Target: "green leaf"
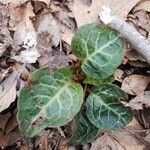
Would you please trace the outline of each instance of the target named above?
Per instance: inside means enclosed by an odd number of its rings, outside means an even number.
[[[83,102],[83,88],[78,83],[74,83],[72,80],[72,72],[68,69],[61,69],[48,76],[47,73],[41,77],[41,70],[37,71],[32,75],[31,80],[34,76],[34,80],[39,82],[36,83],[27,87],[25,87],[21,90],[18,105],[18,118],[21,132],[26,136],[30,136],[31,137],[39,134],[44,128],[49,127],[54,127],[61,126],[67,123],[73,119],[74,117],[79,111]],[[40,75],[39,81],[37,80]]]
[[[104,84],[93,88],[91,94],[87,97],[86,106],[86,112],[87,116],[93,125],[97,126],[95,127],[111,130],[116,130],[122,128],[131,121],[132,117],[132,112],[130,108],[129,107],[125,107],[119,100],[120,99],[127,99],[127,95],[118,87],[114,85],[110,84]]]
[[[83,61],[81,67],[84,73],[90,77],[96,79],[103,79],[108,77],[111,76],[116,69],[121,63],[124,53],[124,42],[117,31],[106,26],[95,23],[85,25],[80,28],[79,29],[75,34],[72,40],[71,44],[73,53],[75,54],[77,58]]]
[[[31,76],[30,75],[30,80],[34,83],[38,83],[43,76],[49,75],[49,72],[47,68],[41,68],[33,72]]]
[[[110,83],[114,81],[114,76],[113,75],[109,77],[104,79],[97,79],[86,77],[83,82],[84,83],[85,83],[97,86],[98,85],[105,83]]]
[[[94,139],[98,132],[98,128],[94,126],[93,125],[89,120],[86,115],[86,113],[82,111],[83,112],[79,112],[75,118],[75,120],[73,122],[73,135],[70,140],[69,139],[68,145],[72,146],[73,145],[77,145],[86,144],[94,140]]]

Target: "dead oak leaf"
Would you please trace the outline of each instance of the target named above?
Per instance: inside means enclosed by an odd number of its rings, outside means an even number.
[[[17,61],[24,63],[35,63],[40,56],[41,56],[39,52],[35,49],[34,48],[34,51],[32,47],[29,51],[29,49],[23,51],[18,55],[13,56],[12,58],[16,60]]]
[[[31,22],[30,17],[32,17],[36,14],[33,13],[33,8],[31,4],[31,2],[29,2],[25,5],[26,6],[22,8],[24,9],[23,12],[24,12],[21,18],[21,14],[19,14],[20,19],[18,23],[19,24],[15,24],[16,29],[14,35],[14,41],[17,46],[22,46],[22,44],[24,48],[29,49],[32,47],[36,46],[37,42],[37,35],[34,28],[32,21]]]
[[[11,115],[10,111],[9,113],[5,114],[0,114],[0,130],[4,131],[4,129]]]
[[[123,80],[121,88],[123,90],[129,94],[133,95],[137,95],[144,91],[149,83],[150,81],[150,77],[141,75],[131,75],[127,77]]]
[[[15,144],[16,144],[16,142],[20,140],[22,138],[19,128],[15,128],[17,129],[11,132],[7,135],[6,135],[3,137],[1,145],[0,145],[3,149],[9,146],[11,146]]]
[[[123,130],[121,131],[115,132],[111,134],[113,138],[117,140],[119,143],[124,149],[125,150],[136,150],[134,149],[138,150],[142,150],[146,147],[145,146],[139,139],[129,132],[125,130]],[[120,150],[119,148],[118,150]]]
[[[126,127],[126,129],[119,130],[119,131],[105,132],[105,134],[93,142],[90,150],[136,150],[143,150],[145,147],[145,145],[138,139],[137,138],[134,134],[131,134],[132,130],[142,130],[142,127],[134,117],[133,119]]]
[[[144,146],[145,147],[143,143],[142,143],[132,135],[126,131],[119,131],[115,133],[107,134],[105,133],[103,136],[98,139],[93,143],[92,142],[92,146],[90,150],[105,150],[109,149],[116,150],[143,150]]]
[[[68,63],[72,61],[71,60],[68,56],[67,57],[63,51],[54,50],[51,52],[44,52],[42,53],[42,57],[40,57],[38,61],[41,68],[42,67],[48,66],[48,67],[50,71],[54,71],[56,69],[62,68],[67,66],[70,64]]]
[[[143,106],[148,107],[150,107],[150,91],[145,91],[141,93],[131,100],[127,105],[129,105],[132,109],[137,110],[143,109]]]
[[[138,54],[135,50],[132,49],[132,50],[127,51],[125,55],[126,58],[131,61],[140,61],[145,62],[145,61],[142,56]]]
[[[93,142],[91,147],[90,150],[105,150],[109,149],[116,150],[124,150],[124,148],[115,140],[106,133],[101,137],[97,139],[97,140]]]
[[[74,3],[73,8],[73,12],[75,19],[77,23],[78,28],[79,27],[85,24],[94,22],[98,21],[98,15],[100,11],[101,5],[101,1],[99,0],[94,0],[92,1],[92,5],[89,7],[86,5],[85,5],[83,1],[79,0],[75,0]]]
[[[15,74],[17,73],[13,74],[9,77],[4,80],[1,84],[0,87],[0,112],[1,112],[9,107],[11,103],[15,101],[16,97],[16,86],[17,82],[16,77],[17,75]]]
[[[115,80],[121,82],[123,81],[124,75],[124,71],[120,69],[117,69],[114,74]]]
[[[0,33],[0,57],[11,44],[12,48],[14,46],[13,41],[13,40],[10,35],[10,33],[8,29],[8,28],[3,26],[2,28],[1,26]]]
[[[150,12],[150,1],[148,0],[144,0],[146,1],[141,1],[134,9],[134,11],[143,10],[149,12]]]
[[[120,0],[93,0],[91,6],[89,7],[86,5],[85,5],[83,1],[79,0],[75,0],[74,3],[73,9],[73,13],[77,23],[78,27],[82,26],[82,25],[98,21],[98,15],[101,10],[103,5],[108,6],[116,12],[116,13],[124,18],[126,18],[129,11],[141,0],[122,0],[120,3]]]
[[[148,33],[150,30],[150,17],[148,13],[142,10],[140,11],[138,11],[134,12],[134,16],[137,18],[138,18],[137,24],[138,26],[137,30],[142,34],[144,32],[141,30],[146,30]]]
[[[51,13],[46,13],[42,15],[38,17],[37,16],[35,23],[34,22],[36,32],[38,32],[37,39],[38,37],[37,42],[37,47],[43,49],[41,48],[45,49],[42,51],[49,49],[53,46],[58,46],[58,45],[60,42],[60,30],[58,24],[54,18],[53,17]]]

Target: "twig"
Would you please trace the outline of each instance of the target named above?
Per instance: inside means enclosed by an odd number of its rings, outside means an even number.
[[[150,64],[150,42],[144,37],[135,29],[128,24],[124,19],[117,15],[108,7],[103,6],[103,10],[100,13],[100,18],[104,23],[105,24],[120,32],[122,35],[132,47],[133,48],[140,54],[141,54],[144,59]]]

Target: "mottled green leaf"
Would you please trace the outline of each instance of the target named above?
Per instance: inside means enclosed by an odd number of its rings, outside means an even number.
[[[79,113],[78,113],[73,122],[73,135],[70,140],[69,139],[68,145],[77,145],[86,144],[92,141],[94,140],[92,139],[94,139],[98,132],[98,128],[93,125],[89,120],[87,117],[85,112],[83,111]]]
[[[118,87],[114,85],[110,84],[103,84],[101,85],[93,88],[93,89],[90,94],[87,98],[86,103],[86,112],[87,116],[93,125],[97,126],[95,127],[111,130],[116,130],[122,128],[131,121],[132,117],[132,112],[130,108],[128,107],[126,107],[118,100],[123,99],[127,99],[127,95]]]
[[[71,44],[73,53],[81,60],[82,60],[82,65],[81,67],[85,74],[92,78],[99,79],[103,79],[108,77],[112,75],[115,70],[121,63],[124,53],[124,43],[118,32],[106,26],[94,23],[86,25],[85,25],[80,28],[79,29],[75,34],[72,40]]]
[[[49,75],[49,72],[47,68],[41,68],[33,72],[31,76],[30,75],[30,80],[34,83],[35,83],[39,82],[42,77],[46,75]]]
[[[109,77],[104,79],[97,79],[86,77],[83,82],[84,83],[85,83],[97,86],[98,85],[105,83],[110,83],[114,81],[114,76],[113,75]]]
[[[45,74],[41,77],[42,72],[38,71],[37,71],[32,75],[31,80],[34,76],[34,81],[38,81],[37,83],[27,87],[25,87],[21,90],[18,105],[18,117],[20,128],[20,129],[25,136],[32,136],[30,137],[37,135],[41,132],[41,130],[47,127],[54,127],[61,126],[72,120],[73,118],[79,111],[83,102],[83,90],[81,86],[77,83],[72,82],[72,72],[68,69],[61,69],[50,75]],[[39,82],[38,79],[37,79],[40,75]]]

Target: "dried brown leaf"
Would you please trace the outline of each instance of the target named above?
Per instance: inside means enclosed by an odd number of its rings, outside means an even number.
[[[144,91],[149,83],[150,81],[150,77],[145,76],[141,75],[131,75],[127,77],[123,80],[121,88],[123,90],[129,94],[133,95],[137,95]]]
[[[143,29],[145,29],[148,33],[150,30],[150,17],[148,13],[142,10],[140,11],[134,12],[134,17],[135,15],[137,19],[138,17],[138,24],[137,22],[138,27],[137,30],[142,31],[141,33],[143,33],[142,28]]]
[[[124,71],[120,69],[117,69],[114,75],[115,79],[116,80],[120,82],[122,82],[124,77]]]
[[[14,40],[17,46],[18,45],[26,45],[28,47],[33,47],[31,46],[36,45],[36,35],[34,27],[32,22],[30,18],[31,16],[32,18],[35,14],[33,12],[33,8],[31,4],[31,2],[28,2],[25,7],[24,7],[22,11],[23,13],[24,14],[20,13],[18,14],[21,19],[17,22],[16,17],[14,17],[14,27],[18,28],[17,29],[14,34]],[[17,12],[18,11],[14,12],[17,13]]]
[[[26,50],[22,51],[19,55],[12,56],[14,57],[11,57],[17,61],[24,63],[35,63],[37,60],[41,55],[40,54],[36,49],[30,48],[30,50]]]
[[[10,35],[10,33],[8,29],[7,28],[7,27],[2,26],[0,29],[0,57],[11,44],[13,48],[13,41]]]
[[[146,147],[145,146],[141,141],[140,139],[136,137],[137,136],[132,133],[132,130],[142,130],[142,128],[140,124],[139,124],[135,118],[133,118],[133,119],[128,126],[124,129],[118,131],[114,131],[110,133],[105,133],[104,135],[93,142],[90,150],[110,150],[108,149],[115,150],[142,150]]]
[[[0,114],[0,130],[4,131],[4,129],[11,115],[10,112],[6,114]]]
[[[6,115],[8,116],[5,116],[5,119],[7,120],[4,120],[5,124],[4,128],[3,126],[0,142],[0,147],[4,149],[5,147],[10,146],[14,144],[19,140],[22,138],[21,134],[18,127],[18,123],[17,121],[16,114],[14,111],[12,114],[8,113]]]
[[[11,146],[21,139],[22,137],[19,129],[18,127],[15,131],[11,132],[7,135],[4,136],[2,142],[1,147],[5,148],[6,147]]]
[[[59,68],[65,67],[69,65],[69,63],[67,63],[71,60],[68,58],[69,57],[65,55],[63,51],[59,52],[61,51],[57,51],[55,50],[50,53],[51,52],[45,52],[43,53],[41,58],[38,60],[40,67],[43,67],[48,66],[51,71]]]
[[[74,15],[70,12],[63,10],[61,10],[57,12],[56,11],[55,15],[58,20],[69,28],[72,29],[70,28],[74,28],[75,25],[73,19],[72,21],[73,16]]]
[[[117,139],[117,140],[122,146],[125,150],[136,150],[134,149],[139,150],[143,150],[145,147],[145,145],[138,139],[134,135],[127,131],[124,130],[119,132],[114,132],[113,135],[114,138]],[[118,150],[120,150],[119,148]]]
[[[17,81],[16,78],[16,74],[12,74],[11,76],[7,78],[1,83],[0,88],[0,112],[1,112],[9,107],[11,103],[15,101],[16,97],[16,85]]]
[[[106,133],[101,137],[97,139],[97,140],[93,142],[91,147],[90,150],[110,150],[108,149],[117,150],[124,150],[124,148],[115,140]]]
[[[78,27],[88,23],[97,22],[98,20],[98,15],[101,10],[103,5],[108,6],[118,13],[121,16],[125,18],[127,17],[127,15],[129,12],[140,0],[122,0],[120,3],[120,0],[94,0],[92,1],[92,5],[89,7],[86,5],[85,5],[83,1],[79,0],[75,0],[74,3],[73,9],[73,13],[75,17]]]
[[[127,104],[133,109],[138,110],[143,109],[143,106],[148,107],[150,107],[150,91],[145,91],[143,92],[138,95]]]
[[[127,60],[134,61],[140,61],[145,62],[145,61],[140,54],[139,54],[134,50],[130,50],[126,52],[125,57],[129,59]]]
[[[17,119],[16,112],[13,112],[11,116],[7,122],[7,124],[5,126],[4,131],[5,135],[7,135],[13,131],[17,126],[18,128],[18,123]]]
[[[134,11],[143,10],[149,12],[150,12],[150,1],[148,0],[144,0],[146,1],[141,1],[134,9]]]
[[[54,46],[58,46],[58,45],[60,42],[60,30],[58,25],[56,21],[53,17],[51,13],[47,13],[42,15],[37,18],[35,24],[35,28],[38,33],[37,46],[39,48],[44,50],[41,51],[47,50],[51,50],[51,47]]]
[[[77,23],[78,28],[79,27],[85,24],[94,22],[98,21],[98,15],[100,11],[101,5],[101,0],[97,1],[98,0],[93,0],[92,3],[93,4],[89,7],[86,5],[85,5],[83,1],[79,0],[75,0],[74,3],[73,8],[73,12],[75,19]]]

